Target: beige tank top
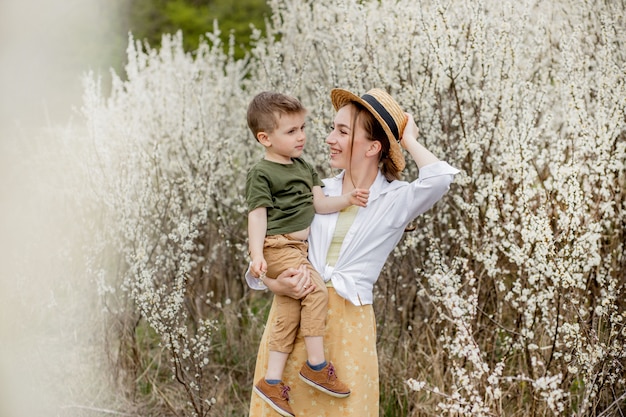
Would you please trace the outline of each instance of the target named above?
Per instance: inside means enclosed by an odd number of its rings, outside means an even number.
[[[337,262],[341,247],[347,232],[352,224],[358,211],[358,206],[352,205],[340,211],[338,217],[335,229],[327,255],[326,262],[329,266],[334,266]],[[326,282],[327,286],[332,286],[332,281]]]

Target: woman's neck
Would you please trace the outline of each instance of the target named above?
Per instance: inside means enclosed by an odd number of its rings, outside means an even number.
[[[366,168],[361,170],[352,168],[353,169],[346,169],[343,179],[343,193],[346,193],[356,188],[362,188],[369,189],[374,182],[377,176],[378,172],[378,167],[376,166]]]

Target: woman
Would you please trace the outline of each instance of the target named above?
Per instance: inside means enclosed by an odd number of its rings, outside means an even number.
[[[326,141],[330,148],[330,167],[344,170],[338,176],[325,180],[324,193],[331,196],[344,194],[356,188],[370,189],[367,207],[352,207],[337,213],[315,216],[309,238],[309,260],[323,277],[329,292],[327,325],[325,345],[337,371],[353,393],[348,397],[340,399],[331,398],[311,389],[298,378],[299,365],[306,357],[303,339],[299,334],[284,371],[284,383],[291,388],[284,391],[296,416],[351,416],[355,417],[379,416],[379,380],[376,347],[376,322],[373,310],[373,287],[388,256],[401,238],[406,227],[412,220],[430,208],[444,195],[458,170],[440,160],[417,141],[419,130],[412,116],[404,112],[391,96],[381,89],[373,89],[360,97],[342,89],[333,89],[330,98],[337,113],[333,123],[333,128]],[[258,280],[247,273],[246,278],[252,289],[269,288],[273,293],[299,298],[305,297],[313,289],[306,271],[291,269],[274,279]],[[258,355],[254,380],[263,375],[266,367],[268,330],[274,325],[274,306],[272,306]],[[398,179],[405,165],[402,147],[409,153],[419,169],[419,178],[410,183]],[[253,394],[249,416],[256,417],[277,415],[257,395]]]

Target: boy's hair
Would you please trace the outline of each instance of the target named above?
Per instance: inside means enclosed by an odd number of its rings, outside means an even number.
[[[306,112],[305,108],[297,98],[275,92],[265,91],[255,96],[250,103],[247,112],[247,120],[248,126],[256,138],[257,133],[262,132],[272,133],[278,126],[278,117],[283,114],[290,114]]]

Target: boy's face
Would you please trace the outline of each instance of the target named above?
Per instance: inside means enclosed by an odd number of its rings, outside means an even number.
[[[275,162],[282,163],[291,163],[291,159],[301,157],[306,140],[305,130],[305,113],[296,113],[294,114],[284,114],[279,116],[277,120],[278,124],[277,128],[270,132],[260,132],[257,136],[259,142],[265,146],[266,150],[265,159]]]

